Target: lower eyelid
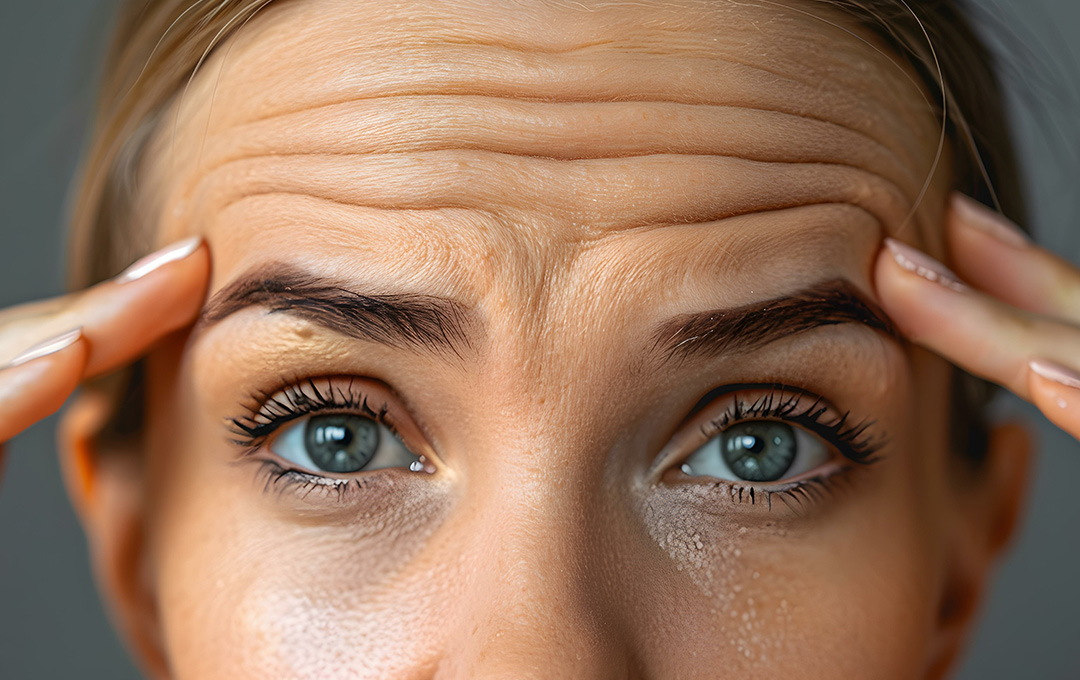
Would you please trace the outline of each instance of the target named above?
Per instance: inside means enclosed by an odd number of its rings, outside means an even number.
[[[753,482],[726,480],[716,478],[687,476],[675,467],[670,470],[663,476],[676,478],[660,480],[666,486],[677,486],[690,485],[715,494],[717,499],[739,506],[759,507],[770,513],[778,509],[788,509],[801,516],[813,508],[828,495],[833,495],[844,489],[851,476],[861,470],[860,466],[851,463],[837,462],[796,478],[779,482]],[[721,511],[722,505],[715,509]]]

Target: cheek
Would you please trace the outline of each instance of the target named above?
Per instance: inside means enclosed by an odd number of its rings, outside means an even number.
[[[184,380],[152,367],[149,419],[148,551],[166,651],[174,677],[182,679],[304,678],[319,679],[374,677],[421,678],[435,666],[434,637],[429,629],[445,618],[445,583],[452,581],[424,553],[429,538],[450,510],[446,492],[429,483],[394,488],[392,504],[385,493],[362,508],[329,516],[298,513],[285,495],[264,490],[255,465],[234,465],[235,455],[227,446],[223,424],[200,418]]]
[[[764,668],[802,678],[868,677],[907,678],[920,676],[933,619],[935,583],[933,547],[916,513],[904,511],[913,502],[902,483],[876,483],[885,476],[878,475],[868,484],[856,484],[821,502],[829,508],[808,509],[801,519],[778,507],[764,514],[746,512],[717,497],[686,489],[662,489],[651,495],[644,511],[645,529],[652,544],[622,554],[623,572],[658,575],[626,603],[628,617],[637,621],[644,634],[637,642],[658,665],[650,670],[655,677],[693,677],[711,663],[749,674]]]

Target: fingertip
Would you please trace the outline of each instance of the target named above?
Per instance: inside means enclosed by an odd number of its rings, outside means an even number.
[[[0,442],[8,440],[38,421],[58,411],[79,384],[89,357],[90,348],[85,338],[80,333],[74,340],[47,353],[43,353],[11,363],[0,371]]]
[[[948,270],[927,255],[893,239],[887,238],[877,257],[874,269],[874,285],[882,308],[905,336],[917,341],[939,326],[941,316],[939,312],[947,312],[953,306],[956,293],[965,289]]]
[[[112,280],[117,283],[127,283],[144,277],[173,262],[181,261],[191,256],[199,249],[203,242],[202,236],[195,236],[182,240],[148,255],[138,260],[119,275]]]
[[[106,283],[107,289],[100,295],[81,303],[86,314],[92,320],[85,323],[85,332],[93,349],[86,372],[88,376],[98,375],[130,362],[162,337],[194,323],[202,309],[208,289],[211,270],[210,252],[204,240],[199,238],[185,241],[145,258],[116,279]]]
[[[972,198],[955,191],[950,198],[950,210],[947,222],[950,230],[968,231],[991,239],[1001,245],[1017,249],[1024,249],[1032,243],[1028,235],[1021,230],[1019,226],[1004,216]]]
[[[1075,437],[1080,437],[1080,374],[1059,364],[1041,359],[1030,361],[1028,376],[1028,389],[1032,403],[1053,423]]]

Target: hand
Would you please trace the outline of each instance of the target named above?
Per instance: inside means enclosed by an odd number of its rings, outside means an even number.
[[[115,370],[139,357],[164,335],[193,323],[200,311],[206,291],[210,268],[209,253],[200,240],[187,240],[142,259],[119,276],[87,290],[47,301],[28,304],[0,311],[0,445],[39,420],[57,411],[82,380]]]
[[[1080,435],[1080,270],[1029,241],[1018,228],[1002,216],[957,193],[952,200],[946,221],[946,232],[956,274],[922,252],[888,238],[876,262],[875,280],[883,309],[907,337],[971,373],[1003,386],[1038,407],[1047,418],[1076,438]]]

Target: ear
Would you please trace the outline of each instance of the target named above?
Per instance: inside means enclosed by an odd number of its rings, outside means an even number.
[[[102,434],[113,416],[117,400],[100,390],[85,390],[75,397],[62,417],[59,432],[59,449],[65,485],[87,537],[91,562],[99,589],[110,611],[112,620],[122,634],[129,649],[149,677],[162,679],[169,677],[163,651],[154,593],[148,577],[143,498],[142,452],[136,442],[106,443]]]
[[[938,640],[933,651],[930,678],[944,678],[963,649],[994,566],[1013,538],[1025,503],[1032,464],[1033,438],[1026,427],[1018,423],[1005,423],[992,426],[988,434],[986,457],[975,471],[967,470],[957,476],[956,522],[947,536],[949,543],[946,555],[949,565],[943,586],[938,619]]]

